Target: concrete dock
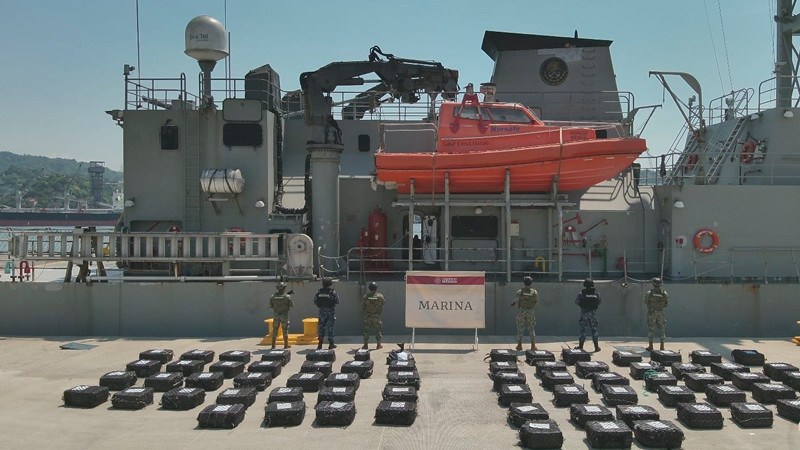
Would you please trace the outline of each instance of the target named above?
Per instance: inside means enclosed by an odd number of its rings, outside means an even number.
[[[62,391],[81,384],[97,385],[103,373],[124,369],[126,364],[137,359],[139,352],[154,348],[171,348],[177,355],[196,348],[214,350],[217,354],[230,350],[262,351],[260,336],[246,339],[195,339],[48,337],[8,337],[0,339],[0,383],[4,386],[0,411],[0,431],[4,448],[120,449],[163,448],[187,449],[208,448],[262,448],[303,449],[311,447],[397,449],[478,449],[519,447],[518,429],[507,423],[507,408],[499,406],[484,358],[491,348],[514,348],[509,337],[483,337],[477,352],[472,350],[472,337],[418,336],[414,354],[421,379],[417,421],[409,427],[375,425],[374,413],[386,381],[386,355],[402,337],[387,337],[385,348],[371,352],[376,370],[371,378],[362,380],[355,399],[357,413],[353,424],[344,428],[319,427],[314,422],[317,393],[305,393],[306,417],[299,427],[269,428],[264,425],[264,408],[269,390],[285,385],[288,376],[298,372],[311,346],[294,346],[292,359],[266,391],[260,392],[239,426],[229,430],[199,429],[196,418],[202,407],[212,404],[220,390],[207,393],[204,405],[188,411],[170,411],[159,409],[160,392],[155,394],[155,403],[137,411],[114,410],[109,401],[93,409],[63,407]],[[639,393],[639,404],[655,407],[664,419],[675,422],[685,433],[684,449],[800,448],[800,427],[777,415],[775,404],[767,407],[775,413],[772,429],[743,429],[731,420],[729,408],[720,408],[725,419],[723,430],[693,430],[677,420],[676,409],[663,406],[656,395],[645,390],[643,381],[631,380],[631,386]],[[800,367],[800,348],[786,340],[757,340],[730,338],[697,338],[669,342],[668,349],[681,351],[686,363],[691,350],[709,349],[729,360],[731,349],[757,349],[766,355],[768,362],[786,362]],[[542,388],[531,366],[524,365],[524,355],[520,360],[520,370],[526,373],[534,401],[542,404],[564,433],[564,449],[589,448],[585,431],[569,422],[569,409],[554,406],[552,393]],[[615,346],[646,346],[645,342],[626,339],[601,340],[602,351],[593,355],[593,360],[607,362],[612,370],[630,378],[629,369],[613,366],[610,356]],[[341,337],[333,372],[337,372],[343,362],[353,359],[353,350],[361,346],[360,337]],[[559,354],[566,338],[539,337],[539,348]],[[68,341],[97,345],[89,350],[63,350],[58,347]],[[602,396],[592,389],[589,382],[575,377],[589,391],[590,403],[602,404]],[[232,380],[225,380],[223,388],[233,387]],[[697,401],[705,401],[705,394],[697,393]],[[634,439],[632,448],[642,448]],[[574,375],[574,366],[567,370]]]

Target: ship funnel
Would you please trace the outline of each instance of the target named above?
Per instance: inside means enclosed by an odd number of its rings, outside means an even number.
[[[211,95],[211,73],[217,61],[229,56],[229,49],[227,32],[221,22],[207,14],[193,18],[187,25],[185,32],[185,54],[197,60],[203,73],[203,95],[205,105],[213,104],[213,99]]]

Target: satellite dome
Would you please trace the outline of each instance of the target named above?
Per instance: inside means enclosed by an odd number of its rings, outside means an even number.
[[[199,61],[217,61],[228,56],[229,52],[227,32],[221,22],[211,16],[203,15],[194,18],[187,24],[185,32],[185,53],[189,56]]]

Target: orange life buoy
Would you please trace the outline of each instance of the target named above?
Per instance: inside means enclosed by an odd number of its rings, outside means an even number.
[[[696,154],[692,154],[687,157],[686,165],[685,163],[686,171],[690,171],[694,169],[695,165],[697,164],[699,160],[699,156]]]
[[[742,150],[740,156],[740,162],[743,163],[748,164],[753,161],[754,153],[756,145],[754,141],[750,140],[743,145]]]
[[[702,253],[707,254],[711,253],[718,247],[719,243],[719,237],[717,233],[712,230],[708,229],[701,229],[695,234],[693,242],[695,248]],[[711,245],[705,247],[702,243],[702,239],[706,236],[710,236],[712,240]]]

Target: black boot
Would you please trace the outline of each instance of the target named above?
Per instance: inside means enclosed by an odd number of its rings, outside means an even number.
[[[583,350],[585,339],[580,339],[579,341],[579,345],[574,349],[578,349]]]
[[[598,340],[597,339],[593,339],[594,347],[594,352],[599,352],[601,350],[598,344]]]
[[[329,340],[329,344],[328,349],[333,349],[337,348],[333,340]]]
[[[322,348],[323,342],[323,338],[319,338],[318,341],[317,350],[321,350]]]

